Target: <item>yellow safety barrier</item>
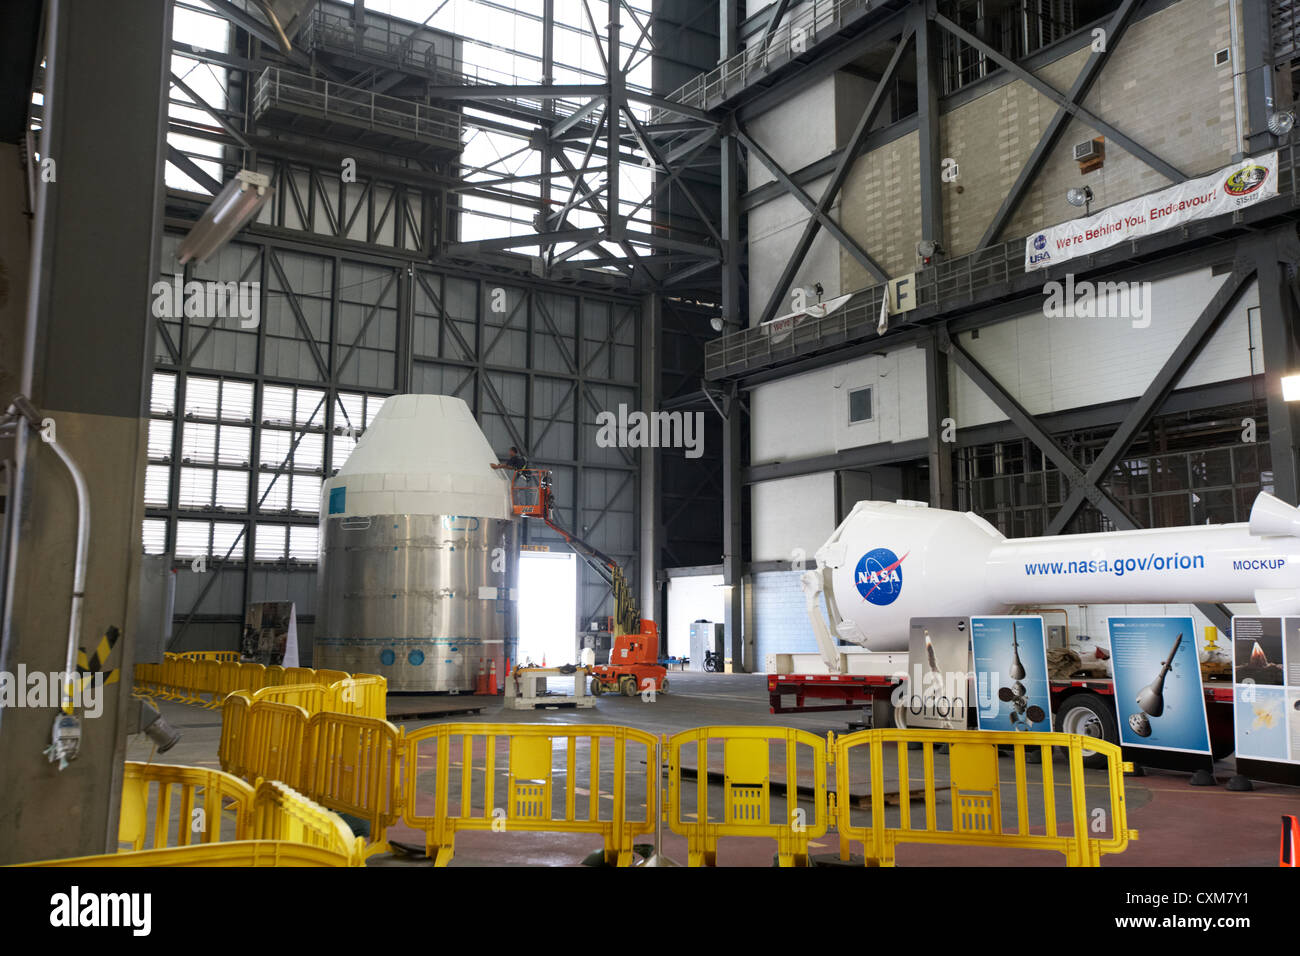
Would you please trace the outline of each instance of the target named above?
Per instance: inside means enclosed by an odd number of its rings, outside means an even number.
[[[631,864],[634,836],[654,832],[657,810],[656,737],[632,728],[603,725],[459,724],[430,725],[407,737],[403,819],[409,826],[426,831],[426,847],[436,866],[446,866],[453,857],[456,833],[471,830],[505,833],[531,831],[594,834],[603,837],[605,860],[623,867]],[[420,773],[421,759],[432,756],[435,767],[431,812],[421,809],[429,803],[421,789],[429,774]],[[579,744],[585,742],[590,768],[586,791],[580,786],[576,770]],[[507,776],[504,795],[497,793],[498,745],[509,748],[503,758]],[[556,750],[563,754],[562,808],[554,784]],[[613,776],[609,786],[601,786],[602,750],[609,750]],[[628,753],[631,742],[645,747],[645,761]],[[628,807],[636,801],[645,812],[629,820]],[[485,762],[480,773],[474,763],[479,753]],[[436,749],[432,755],[420,751],[427,742]],[[496,805],[503,796],[505,807]]]
[[[135,666],[135,694],[217,709],[235,691],[245,691],[255,696],[261,691],[269,690],[259,698],[293,703],[312,713],[325,710],[386,719],[387,678],[374,675],[351,675],[338,670],[302,668],[239,662],[234,651],[188,652],[183,655],[165,654],[162,663],[145,663]],[[311,690],[300,689],[310,684]]]
[[[184,659],[222,661],[239,661],[241,654],[237,651],[188,651],[176,656]]]
[[[279,780],[262,780],[256,788],[251,835],[253,839],[286,841],[302,844],[345,855],[356,865],[363,865],[365,856],[364,841],[354,835],[341,818],[307,798]]]
[[[668,778],[664,803],[670,828],[688,840],[688,866],[716,865],[718,838],[736,836],[775,839],[780,866],[808,865],[808,841],[825,833],[828,826],[826,779],[827,739],[806,731],[783,728],[735,726],[701,727],[676,734],[668,739]],[[709,741],[723,741],[724,789],[721,808],[711,807],[708,793]],[[773,745],[784,745],[784,812],[774,817],[772,813],[772,781],[771,752]],[[696,781],[693,813],[688,811],[681,782],[683,747],[693,743],[696,751]],[[798,802],[799,747],[812,751],[806,767],[812,771],[812,821]]]
[[[366,820],[370,825],[368,854],[387,849],[385,830],[401,817],[401,760],[403,752],[403,733],[387,721],[332,712],[319,712],[310,717],[304,750],[301,788],[308,796],[327,807]]]
[[[245,757],[252,699],[246,692],[238,691],[226,697],[222,710],[222,726],[218,752],[220,764],[223,770],[238,777],[255,779],[261,774],[252,774],[245,763]]]
[[[255,703],[263,700],[291,704],[302,708],[310,715],[322,710],[330,709],[330,688],[317,682],[309,684],[289,684],[277,686],[265,686],[251,695]]]
[[[246,778],[277,780],[297,789],[302,773],[302,756],[308,719],[306,711],[290,704],[260,701],[249,707],[245,727],[237,754],[231,754],[231,767],[239,767]],[[226,764],[227,754],[221,754],[223,769],[233,772]]]
[[[204,845],[87,856],[29,863],[17,864],[22,867],[333,867],[346,867],[358,865],[353,855],[300,843],[271,840],[243,840]]]
[[[387,680],[383,677],[371,675],[358,675],[330,684],[330,697],[328,705],[325,709],[334,712],[385,720],[387,716]]]
[[[1065,855],[1068,866],[1099,866],[1101,854],[1122,852],[1138,833],[1128,829],[1122,774],[1133,771],[1132,764],[1123,762],[1119,746],[1083,736],[1043,732],[872,730],[847,735],[834,740],[832,757],[836,771],[841,859],[849,859],[849,841],[862,842],[867,865],[893,866],[897,844],[910,843],[1054,850]],[[870,823],[854,826],[848,794],[853,750],[868,747],[870,780]],[[1107,757],[1108,806],[1104,817],[1095,816],[1085,791],[1083,755],[1084,748]],[[1070,821],[1063,830],[1057,815],[1056,771],[1052,756],[1063,749],[1068,774],[1061,786],[1069,788]],[[886,806],[886,755],[896,750],[898,805],[896,821],[891,824]],[[921,743],[922,793],[914,794],[908,743]],[[1012,747],[1014,774],[1012,781],[1001,780],[997,748]],[[935,746],[948,744],[948,780],[942,786],[936,776]],[[1015,830],[1008,830],[1003,823],[1004,782],[1015,797]],[[1030,820],[1029,793],[1034,785],[1041,786],[1043,819],[1040,825]],[[1030,779],[1025,753],[1037,750],[1041,761],[1037,782]],[[946,786],[950,800],[948,813],[939,813],[939,787]],[[1089,828],[1100,818],[1110,835],[1096,838]],[[914,799],[924,804],[924,826],[914,819]]]
[[[224,823],[228,826],[228,839],[242,839],[253,810],[254,789],[237,777],[221,771],[182,766],[127,762],[122,783],[119,831],[119,843],[130,844],[133,850],[143,850],[147,840],[151,849],[220,842]]]

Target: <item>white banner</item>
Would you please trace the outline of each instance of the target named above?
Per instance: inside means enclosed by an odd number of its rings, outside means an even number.
[[[1077,257],[1091,254],[1113,245],[1170,229],[1186,222],[1231,212],[1277,195],[1278,155],[1276,151],[1223,169],[1215,173],[1113,206],[1089,217],[1066,222],[1031,235],[1026,241],[1025,272],[1046,268]]]

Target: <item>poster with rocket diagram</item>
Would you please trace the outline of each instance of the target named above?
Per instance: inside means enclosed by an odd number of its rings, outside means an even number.
[[[1235,616],[1232,628],[1235,742],[1237,757],[1300,764],[1300,618]]]
[[[1115,695],[1121,745],[1191,753],[1210,754],[1209,730],[1193,621],[1190,617],[1113,617],[1108,619]]]
[[[977,717],[979,730],[1051,731],[1051,705],[1043,618],[1036,616],[989,616],[971,618],[971,638],[974,663]]]

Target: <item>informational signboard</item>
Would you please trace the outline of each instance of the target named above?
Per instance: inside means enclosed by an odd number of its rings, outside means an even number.
[[[1077,257],[1089,255],[1108,247],[1173,228],[1188,222],[1232,212],[1277,195],[1278,155],[1276,151],[1222,169],[1218,172],[1112,206],[1091,216],[1066,222],[1027,236],[1024,267],[1027,272],[1050,267]]]
[[[1051,704],[1043,620],[1037,616],[989,616],[971,618],[971,640],[974,665],[978,725],[981,730],[1051,731]]]
[[[1193,620],[1189,617],[1111,617],[1109,623],[1113,679],[1122,745],[1196,754],[1210,754],[1209,732]]]
[[[1235,616],[1233,620],[1233,663],[1235,738],[1237,757],[1300,765],[1300,618],[1251,617]]]
[[[970,620],[961,616],[941,618],[912,618],[910,622],[908,679],[903,686],[906,727],[910,728],[953,729],[963,730],[967,727],[968,689],[970,671]]]
[[[296,618],[296,609],[293,602],[261,602],[248,605],[241,649],[243,659],[271,666],[298,667],[299,663]]]

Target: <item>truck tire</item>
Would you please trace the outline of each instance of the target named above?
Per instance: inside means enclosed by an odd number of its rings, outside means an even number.
[[[1101,696],[1093,693],[1080,693],[1067,698],[1059,707],[1055,716],[1056,732],[1086,735],[1101,739],[1116,745],[1120,744],[1117,721],[1111,704]],[[1083,753],[1083,765],[1089,768],[1105,768],[1108,760],[1104,755],[1085,749]]]

